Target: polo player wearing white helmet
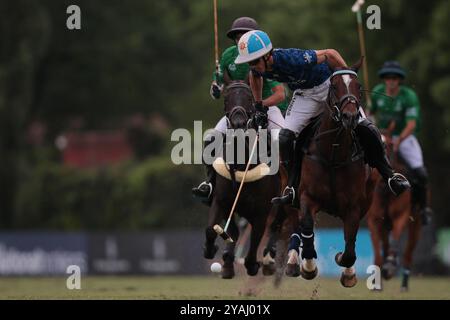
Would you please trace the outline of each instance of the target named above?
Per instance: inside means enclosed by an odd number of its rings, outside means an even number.
[[[301,165],[303,154],[295,158],[297,163],[293,163],[295,152],[294,148],[296,138],[308,124],[326,108],[327,99],[330,83],[330,78],[336,68],[348,68],[340,54],[335,49],[315,50],[293,49],[273,49],[269,36],[261,30],[255,30],[245,33],[238,42],[239,56],[235,59],[236,64],[248,63],[251,69],[250,82],[257,106],[261,100],[261,83],[263,78],[273,79],[287,84],[294,93],[285,117],[285,127],[280,131],[279,138],[282,165],[287,168],[289,177],[288,184],[281,197],[273,198],[272,203],[299,205],[295,189],[299,184]],[[355,130],[357,136],[363,148],[370,166],[376,168],[387,182],[392,192],[397,196],[411,186],[404,176],[394,172],[386,156],[384,147],[379,130],[367,119],[361,109],[361,118]]]

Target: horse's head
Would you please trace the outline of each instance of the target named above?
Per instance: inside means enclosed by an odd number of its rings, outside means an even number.
[[[239,81],[233,81],[225,88],[224,99],[224,108],[225,114],[228,120],[228,124],[229,128],[234,129],[247,129],[250,120],[252,116],[255,111],[254,106],[254,101],[252,93],[250,87],[246,83]]]
[[[358,123],[360,102],[362,97],[361,92],[361,86],[357,78],[357,72],[362,62],[362,58],[358,62],[349,69],[341,69],[335,70],[331,77],[330,82],[331,82],[328,97],[328,104],[331,109],[331,113],[333,120],[342,124],[345,129],[354,129]]]

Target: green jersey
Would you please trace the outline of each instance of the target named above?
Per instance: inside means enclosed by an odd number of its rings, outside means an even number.
[[[419,132],[421,124],[421,113],[419,101],[417,96],[413,90],[405,86],[401,85],[397,97],[390,97],[386,96],[386,89],[385,84],[378,84],[373,90],[371,112],[374,113],[376,118],[378,127],[382,129],[387,128],[392,120],[395,121],[395,128],[393,134],[396,135],[400,135],[409,120],[416,120],[415,134]]]
[[[245,80],[249,72],[250,68],[248,64],[241,64],[237,65],[234,62],[239,53],[237,46],[234,45],[226,49],[223,53],[220,61],[218,73],[218,79],[215,72],[213,77],[217,82],[219,84],[223,84],[224,80],[224,72],[228,72],[227,73],[231,80]],[[267,79],[263,79],[263,85],[262,98],[265,99],[273,94],[272,89],[277,86],[282,84],[276,81]],[[286,111],[288,104],[287,98],[282,102],[278,106],[281,111]]]

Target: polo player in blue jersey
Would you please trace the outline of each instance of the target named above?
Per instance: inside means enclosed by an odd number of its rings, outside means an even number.
[[[280,153],[282,164],[288,171],[288,185],[281,196],[273,199],[273,203],[299,206],[295,188],[299,186],[299,182],[301,175],[302,152],[298,152],[302,146],[296,146],[295,141],[312,119],[321,114],[326,108],[327,100],[330,84],[330,78],[335,70],[348,69],[347,65],[339,53],[335,49],[315,50],[291,49],[273,49],[269,36],[261,30],[255,30],[245,33],[238,42],[239,54],[235,61],[236,64],[248,63],[251,67],[250,82],[256,103],[256,108],[260,114],[267,114],[267,109],[262,104],[262,79],[266,78],[287,84],[293,92],[293,96],[285,116],[285,126],[279,133]],[[369,165],[377,169],[395,195],[399,195],[411,186],[408,181],[402,174],[395,173],[386,156],[385,149],[378,128],[366,118],[362,108],[360,108],[360,119],[355,132],[362,147]],[[301,155],[294,158],[296,153]]]

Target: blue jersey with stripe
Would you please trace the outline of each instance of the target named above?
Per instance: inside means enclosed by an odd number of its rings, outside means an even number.
[[[324,62],[317,65],[317,56],[315,50],[291,49],[275,49],[273,52],[273,60],[272,71],[267,71],[262,74],[263,77],[275,80],[287,84],[291,90],[312,88],[321,84],[327,80],[331,76],[332,72],[327,63]]]

